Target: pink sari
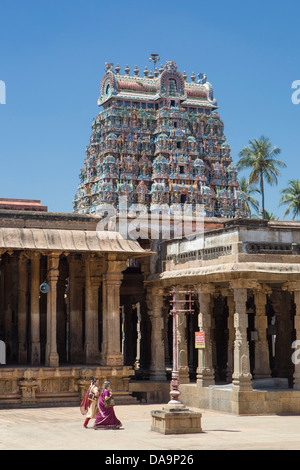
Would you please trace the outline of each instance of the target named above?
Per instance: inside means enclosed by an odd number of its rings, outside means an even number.
[[[105,397],[109,397],[110,393],[107,389],[101,391],[98,401],[98,405],[99,411],[94,424],[94,429],[117,429],[121,427],[122,423],[116,418],[113,407],[107,408],[104,405]]]

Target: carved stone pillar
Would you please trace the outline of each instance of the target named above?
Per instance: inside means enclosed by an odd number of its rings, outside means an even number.
[[[147,287],[147,299],[148,311],[151,322],[151,358],[149,374],[151,380],[157,380],[162,381],[166,380],[165,356],[164,345],[164,329],[163,306],[163,296],[164,292],[162,288],[156,287]]]
[[[102,359],[106,365],[113,366],[119,366],[124,364],[124,358],[121,349],[121,329],[120,306],[120,289],[123,276],[122,271],[126,268],[127,264],[126,262],[119,260],[118,261],[114,255],[108,255],[106,274],[103,275],[103,330],[102,353]]]
[[[47,337],[45,359],[46,366],[55,367],[59,366],[59,357],[57,351],[56,313],[57,309],[57,284],[59,273],[59,253],[52,252],[54,253],[49,254],[47,258],[47,278],[49,287],[49,291],[47,294]]]
[[[188,358],[187,335],[187,317],[185,312],[179,312],[177,316],[178,317],[177,324],[177,329],[178,351],[178,364],[179,380],[181,384],[189,383],[189,371]],[[177,294],[177,300],[185,300],[185,294]],[[176,305],[178,309],[183,309],[185,304],[180,303]],[[176,286],[176,291],[185,290],[183,286]]]
[[[205,334],[205,348],[198,350],[197,386],[206,387],[215,383],[213,363],[213,353],[211,331],[211,312],[210,307],[211,299],[211,295],[214,291],[214,286],[210,284],[205,285],[198,286],[199,312],[198,321],[199,331],[203,331]]]
[[[136,309],[137,319],[137,331],[136,350],[136,357],[134,365],[134,370],[139,370],[141,365],[140,361],[141,359],[141,342],[142,338],[141,331],[141,319],[140,302],[137,302],[136,306],[135,304]]]
[[[85,259],[85,343],[84,347],[85,351],[85,359],[87,364],[100,363],[99,339],[98,314],[98,295],[100,283],[100,276],[96,274],[95,265],[96,261],[92,255],[87,255]]]
[[[296,341],[300,341],[300,286],[297,282],[297,286],[294,286],[294,301],[296,309],[296,312],[294,320],[294,326],[296,333]],[[296,390],[300,390],[300,363],[299,361],[295,361],[295,367],[293,377],[293,388]]]
[[[249,345],[247,339],[248,318],[246,309],[247,295],[247,282],[233,281],[230,286],[233,288],[235,305],[234,322],[235,333],[234,350],[234,371],[232,376],[234,388],[239,391],[252,390],[252,386],[251,382],[252,378],[250,370]]]
[[[82,274],[82,260],[80,256],[72,254],[68,256],[69,266],[69,304],[70,326],[70,363],[82,363],[84,357],[82,344],[83,310],[83,295],[84,277]]]
[[[294,370],[294,366],[291,360],[291,348],[293,329],[292,304],[292,300],[293,284],[288,283],[288,289],[286,284],[282,289],[272,290],[272,295],[270,296],[271,304],[273,308],[275,316],[276,341],[275,348],[274,368],[277,377],[287,378],[291,381]]]
[[[295,314],[294,321],[294,327],[296,335],[295,340],[297,343],[300,342],[300,282],[288,282],[282,287],[294,293]],[[294,390],[300,390],[300,363],[297,359],[294,363],[293,386]],[[293,351],[291,348],[291,354]]]
[[[31,257],[31,316],[31,357],[30,361],[32,365],[40,365],[40,316],[39,297],[40,293],[39,289],[40,283],[40,253],[34,253]]]
[[[5,261],[3,266],[4,276],[4,324],[4,333],[6,349],[6,356],[8,360],[12,359],[13,350],[12,339],[12,333],[13,329],[12,320],[12,267],[13,259],[12,254],[5,256]]]
[[[272,291],[268,288],[262,286],[262,291],[255,291],[254,296],[255,307],[256,311],[255,316],[255,328],[258,334],[258,338],[255,343],[255,362],[254,377],[255,379],[270,378],[271,376],[269,357],[269,349],[267,339],[267,332],[268,322],[266,314],[266,310],[267,294]]]
[[[19,364],[27,364],[27,334],[26,336],[27,328],[27,308],[26,302],[27,280],[27,257],[22,251],[19,256],[18,263],[18,360]]]
[[[227,355],[226,381],[231,383],[232,379],[234,359],[234,343],[235,335],[234,324],[234,320],[235,306],[233,293],[229,289],[225,289],[227,290],[222,291],[222,295],[226,297],[227,299],[228,316],[227,321],[228,336]]]

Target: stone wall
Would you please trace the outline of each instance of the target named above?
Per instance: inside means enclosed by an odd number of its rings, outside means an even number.
[[[129,390],[129,382],[133,372],[130,367],[95,367],[91,366],[85,367],[61,367],[54,368],[48,367],[34,368],[20,368],[22,367],[12,368],[6,367],[0,370],[0,408],[34,407],[35,406],[79,406],[87,391],[93,377],[99,378],[101,386],[105,380],[109,380],[116,400],[116,404],[128,404],[137,402]]]
[[[186,406],[212,410],[239,415],[279,414],[289,414],[296,415],[300,414],[300,391],[291,390],[266,390],[236,391],[232,390],[230,385],[222,387],[200,387],[195,384],[182,384],[180,387],[181,394],[180,399]]]

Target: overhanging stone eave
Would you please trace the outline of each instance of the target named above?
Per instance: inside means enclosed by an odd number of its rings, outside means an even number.
[[[142,248],[137,241],[124,239],[118,232],[105,232],[81,230],[41,229],[43,228],[16,228],[0,227],[0,251],[3,252],[10,250],[23,251],[62,252],[87,252],[103,254],[108,253],[113,253],[133,258],[147,256],[153,253]]]
[[[204,280],[208,282],[212,281],[219,282],[225,282],[231,280],[243,278],[243,279],[268,280],[269,283],[278,282],[285,282],[287,279],[300,281],[300,265],[280,264],[280,269],[276,264],[268,263],[262,264],[264,263],[228,263],[228,264],[208,266],[195,268],[190,268],[166,271],[162,273],[148,277],[147,282],[168,281],[183,279],[188,279],[189,283],[190,284],[196,281]]]

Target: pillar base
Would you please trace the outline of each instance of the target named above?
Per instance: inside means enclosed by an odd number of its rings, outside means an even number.
[[[167,405],[161,410],[156,410],[151,412],[152,420],[151,430],[163,434],[181,434],[202,433],[201,420],[202,414],[198,412],[191,411],[183,405]]]
[[[46,365],[50,367],[58,367],[59,365],[59,357],[57,353],[50,353],[48,359],[47,363]]]
[[[197,380],[196,382],[198,387],[207,387],[211,385],[215,385],[215,381],[214,374],[212,373],[206,372],[208,373],[197,373]]]
[[[31,355],[31,359],[30,361],[31,365],[40,365],[40,343],[32,343],[32,345],[31,350],[32,348]]]
[[[123,356],[122,354],[110,354],[106,355],[106,365],[109,366],[123,366],[124,361]]]
[[[190,383],[189,372],[189,368],[187,367],[180,367],[179,374],[179,381],[181,384],[184,383]]]
[[[156,381],[166,381],[167,379],[166,373],[165,370],[163,371],[158,370],[152,371],[150,369],[149,374],[149,380]]]
[[[233,388],[234,391],[253,391],[251,377],[250,379],[246,378],[238,378],[232,380]]]

